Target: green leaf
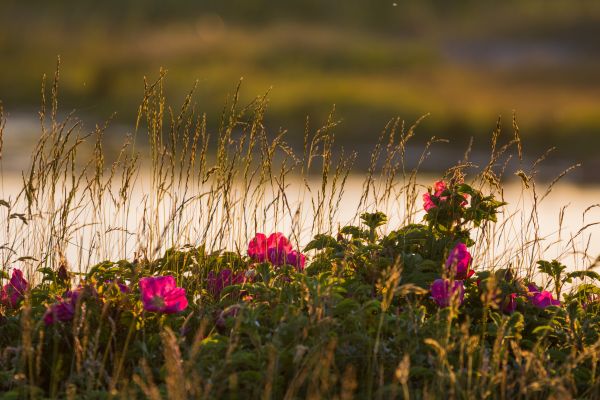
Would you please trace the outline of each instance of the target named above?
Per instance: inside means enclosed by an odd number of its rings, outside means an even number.
[[[380,212],[376,212],[374,213],[363,213],[360,217],[363,223],[371,229],[374,229],[385,224],[387,221],[387,217],[384,213]]]
[[[539,326],[534,329],[533,328],[532,334],[542,334],[546,332],[551,332],[555,330],[550,326],[546,325],[541,325],[543,326]]]
[[[585,270],[583,271],[576,271],[568,273],[567,276],[569,278],[575,278],[582,279],[586,277],[596,280],[600,280],[600,274],[594,271],[589,270]]]
[[[340,246],[336,239],[329,235],[322,234],[318,234],[303,250],[305,252],[312,250],[321,250],[327,248],[339,248]]]

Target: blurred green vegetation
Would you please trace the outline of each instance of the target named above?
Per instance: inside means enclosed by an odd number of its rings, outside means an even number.
[[[397,115],[411,122],[424,113],[432,113],[418,131],[424,139],[431,135],[452,139],[461,148],[474,135],[476,145],[488,146],[488,137],[500,113],[508,127],[515,109],[523,135],[530,145],[546,148],[556,144],[565,157],[593,160],[600,138],[600,2],[575,0],[440,1],[289,0],[284,2],[262,0],[208,1],[115,0],[43,1],[3,0],[0,24],[0,98],[9,112],[38,107],[42,73],[53,74],[57,54],[62,58],[61,97],[63,110],[77,109],[86,116],[103,119],[118,111],[117,122],[131,124],[142,95],[144,76],[157,77],[160,66],[168,69],[168,96],[177,105],[198,79],[197,108],[208,113],[215,122],[228,94],[232,92],[240,77],[244,77],[242,100],[246,101],[271,89],[268,121],[273,131],[280,126],[290,128],[290,135],[301,135],[306,115],[322,121],[335,103],[338,116],[344,121],[337,139],[354,146],[371,142],[389,119]]]

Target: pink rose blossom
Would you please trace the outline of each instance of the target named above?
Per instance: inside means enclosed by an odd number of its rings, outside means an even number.
[[[259,262],[265,262],[267,259],[267,237],[262,233],[257,233],[256,235],[249,243],[247,252],[248,252],[249,257]]]
[[[548,291],[543,291],[534,294],[531,299],[532,304],[536,307],[541,309],[545,308],[549,306],[560,306],[561,304],[559,300],[554,299],[552,293]]]
[[[446,183],[442,180],[435,182],[433,187],[434,191],[434,195],[437,197],[440,197],[443,192],[448,188]]]
[[[430,210],[435,208],[441,203],[448,201],[449,195],[443,196],[441,195],[449,189],[447,184],[442,180],[435,182],[432,189],[434,193],[431,193],[431,190],[423,195],[423,207],[426,212],[429,212]],[[461,203],[462,208],[468,204],[468,195],[463,195],[465,200]]]
[[[455,281],[451,284],[450,280],[446,279],[437,279],[432,283],[431,288],[431,296],[438,306],[443,308],[449,306],[451,302],[452,296],[457,296],[459,306],[463,303],[464,299],[464,286],[462,281]]]
[[[209,292],[216,298],[220,298],[220,294],[223,289],[228,286],[241,284],[246,281],[245,273],[241,272],[233,273],[231,269],[224,269],[216,274],[212,271],[208,272],[207,283],[207,287]]]
[[[143,306],[146,311],[164,313],[168,314],[175,313],[182,311],[188,306],[185,289],[177,287],[174,276],[160,276],[158,277],[147,277],[140,279],[139,284]]]
[[[455,271],[455,277],[460,280],[470,278],[475,272],[469,268],[472,260],[472,257],[467,248],[465,244],[459,242],[451,251],[447,259],[445,264],[448,269]]]
[[[267,241],[267,256],[269,261],[274,265],[280,266],[286,263],[287,254],[292,251],[292,246],[288,239],[281,233],[277,232],[270,235]]]
[[[12,308],[16,308],[18,304],[24,297],[24,295],[28,288],[28,282],[24,279],[22,271],[18,269],[13,269],[12,276],[8,284],[4,285],[0,290],[0,302],[6,306]]]
[[[561,306],[561,302],[553,297],[552,293],[548,291],[539,291],[539,288],[534,284],[532,283],[527,286],[529,291],[528,296],[532,304],[537,308],[543,309],[550,306]]]
[[[423,207],[426,212],[427,212],[436,207],[436,206],[432,199],[432,195],[429,193],[425,193],[423,196],[423,203],[424,201]]]
[[[305,265],[306,257],[299,252],[293,249],[291,244],[287,238],[281,233],[277,232],[272,234],[267,238],[264,234],[258,233],[250,242],[248,246],[248,255],[254,260],[260,262],[269,262],[276,266],[281,266],[287,264],[294,266],[297,270],[302,271]]]

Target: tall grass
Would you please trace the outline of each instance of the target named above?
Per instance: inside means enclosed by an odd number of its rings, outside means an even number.
[[[340,213],[347,210],[347,188],[358,154],[335,147],[336,111],[320,126],[307,118],[302,149],[296,150],[286,143],[286,130],[271,131],[264,123],[268,93],[243,106],[239,102],[239,85],[224,107],[217,131],[207,130],[207,116],[195,107],[193,88],[179,107],[170,107],[164,94],[165,74],[145,83],[134,131],[127,135],[118,154],[105,154],[104,135],[110,121],[87,130],[74,114],[59,114],[59,68],[49,86],[43,86],[40,119],[41,132],[19,191],[0,201],[0,264],[4,273],[15,266],[25,271],[32,287],[51,275],[56,282],[62,269],[73,287],[98,263],[125,265],[137,275],[168,272],[184,282],[195,308],[172,324],[161,318],[145,325],[133,318],[118,321],[108,308],[80,308],[74,321],[61,329],[50,329],[34,318],[43,308],[35,291],[28,295],[19,314],[5,324],[0,345],[0,387],[14,397],[91,398],[332,398],[570,398],[598,398],[600,388],[596,376],[600,342],[582,344],[579,326],[561,331],[559,348],[570,350],[560,360],[546,354],[547,336],[523,343],[524,320],[511,316],[475,324],[454,307],[425,318],[426,289],[401,283],[404,265],[398,261],[382,266],[374,280],[372,301],[359,304],[342,303],[338,286],[352,261],[342,259],[326,276],[294,280],[292,292],[280,289],[269,304],[246,309],[229,323],[225,334],[214,326],[212,313],[224,306],[206,295],[206,276],[213,260],[210,255],[228,249],[243,256],[248,240],[258,232],[283,231],[299,249],[317,234],[337,235],[341,225],[358,225],[362,212],[384,211],[393,217],[380,233],[422,221],[420,197],[424,190],[418,170],[441,139],[431,137],[413,168],[406,165],[407,144],[415,137],[420,120],[408,127],[401,119],[392,119],[381,132],[366,172],[362,172],[362,192],[354,195],[354,217],[341,221]],[[503,217],[500,223],[483,222],[474,238],[477,264],[492,271],[509,268],[520,277],[534,279],[536,261],[542,257],[547,246],[539,231],[538,205],[553,189],[555,182],[540,192],[534,178],[544,157],[527,167],[523,161],[520,135],[515,121],[511,134],[505,134],[499,122],[492,135],[489,163],[476,167],[468,155],[444,175],[455,180],[466,178],[472,186],[502,199],[507,163],[519,163],[523,204],[531,199],[531,214]],[[576,245],[596,224],[589,223],[567,241],[583,267],[594,267],[594,258]],[[588,367],[587,385],[579,385],[582,364]],[[5,119],[0,106],[0,156]],[[484,310],[492,309],[492,297],[483,297]],[[407,300],[397,312],[394,297]],[[237,262],[226,257],[219,261],[231,266]],[[597,320],[588,320],[591,329],[598,328]]]

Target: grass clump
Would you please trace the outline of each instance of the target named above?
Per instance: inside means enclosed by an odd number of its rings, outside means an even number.
[[[597,378],[600,277],[591,258],[586,268],[575,272],[556,260],[540,260],[542,237],[527,235],[537,222],[535,211],[525,223],[522,247],[493,258],[495,243],[508,235],[506,222],[497,218],[505,205],[501,183],[511,152],[522,153],[518,132],[504,146],[499,144],[501,129],[494,131],[490,164],[477,168],[466,158],[426,191],[417,182],[417,169],[408,170],[404,162],[406,144],[416,132],[396,119],[387,124],[375,149],[358,198],[355,217],[347,224],[338,223],[345,189],[355,155],[334,150],[333,115],[314,133],[308,120],[303,148],[298,155],[285,141],[284,131],[269,135],[263,123],[266,96],[240,108],[235,94],[223,112],[219,130],[212,136],[206,128],[206,116],[195,111],[192,93],[178,110],[166,106],[162,77],[146,86],[134,135],[128,138],[120,153],[107,162],[103,148],[102,125],[86,135],[73,115],[58,121],[58,73],[49,104],[42,103],[42,134],[16,196],[1,201],[5,239],[0,250],[3,278],[0,330],[0,387],[6,398],[339,398],[597,398],[600,390]],[[535,191],[536,164],[519,172],[525,188]],[[134,145],[138,131],[148,131],[148,158]],[[438,139],[432,138],[421,157],[420,165]]]

